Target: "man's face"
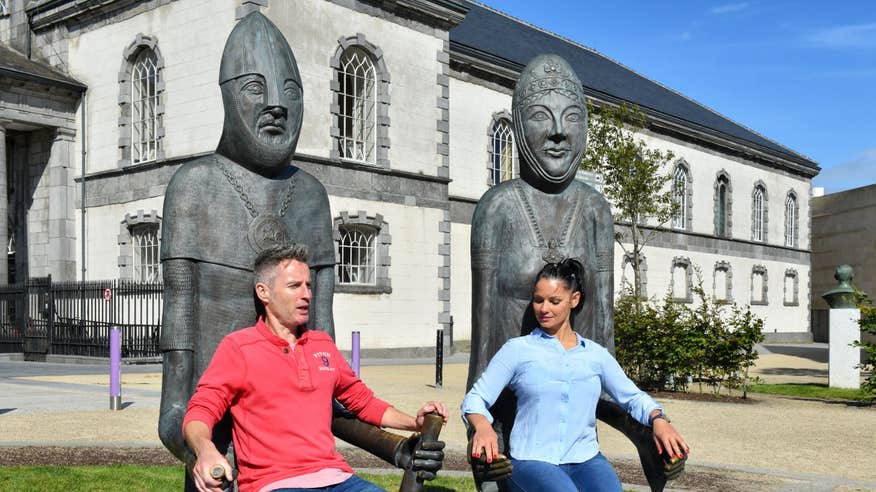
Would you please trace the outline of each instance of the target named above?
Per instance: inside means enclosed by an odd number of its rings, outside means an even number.
[[[524,138],[536,161],[531,164],[539,167],[551,178],[561,178],[566,175],[570,167],[577,164],[576,160],[586,144],[587,128],[587,119],[586,110],[576,101],[556,91],[550,91],[528,105],[522,112],[522,120]]]
[[[267,81],[262,74],[247,74],[233,80],[232,90],[236,91],[240,119],[260,142],[272,146],[288,146],[298,134],[301,119],[302,103],[301,90],[299,85],[293,78],[282,81]]]
[[[268,291],[268,302],[264,303],[267,315],[276,319],[284,326],[291,329],[305,325],[309,318],[309,308],[311,300],[311,288],[310,269],[306,264],[296,260],[282,261],[276,268],[276,275],[267,287]]]

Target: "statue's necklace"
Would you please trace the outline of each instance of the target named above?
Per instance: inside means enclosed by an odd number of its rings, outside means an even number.
[[[543,233],[535,216],[534,210],[526,194],[520,181],[516,181],[515,187],[525,209],[529,224],[536,237],[538,248],[548,248],[542,255],[542,259],[547,263],[557,263],[567,258],[560,250],[564,245],[574,217],[580,205],[580,196],[576,197],[575,204],[565,214],[563,218],[562,225],[555,239],[545,241]]]
[[[288,188],[277,214],[271,212],[259,213],[240,182],[223,163],[216,159],[217,164],[227,180],[244,204],[247,211],[253,220],[249,223],[248,239],[252,248],[258,253],[272,246],[285,244],[289,241],[287,227],[281,219],[285,215],[294,193],[296,181],[294,175],[288,179]]]

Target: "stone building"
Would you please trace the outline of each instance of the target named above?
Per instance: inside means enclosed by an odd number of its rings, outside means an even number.
[[[463,0],[410,0],[395,2],[364,0],[110,0],[92,3],[70,0],[4,0],[0,20],[0,127],[4,133],[0,182],[7,180],[7,228],[15,279],[49,274],[61,279],[160,279],[158,259],[163,192],[176,167],[215,148],[222,126],[222,107],[217,78],[223,44],[237,18],[259,8],[286,36],[298,60],[304,87],[304,122],[294,163],[320,178],[329,193],[337,247],[335,318],[339,346],[348,347],[351,330],[360,330],[364,349],[429,354],[437,328],[453,328],[454,342],[464,345],[470,334],[469,230],[473,207],[491,184],[516,176],[516,152],[510,127],[511,88],[521,68],[535,54],[554,51],[569,60],[583,81],[585,92],[599,105],[629,101],[644,108],[651,125],[642,138],[679,156],[671,170],[682,212],[646,253],[646,294],[660,297],[669,289],[680,302],[689,302],[695,268],[700,270],[707,290],[718,298],[751,305],[774,337],[805,338],[808,334],[810,260],[809,205],[811,179],[819,170],[813,161],[754,132],[592,50],[478,4]],[[629,269],[619,247],[615,257],[618,289]]]

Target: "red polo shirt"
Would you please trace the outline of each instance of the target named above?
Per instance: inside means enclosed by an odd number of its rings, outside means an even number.
[[[378,426],[389,404],[375,397],[372,392],[352,371],[329,336],[321,331],[305,331],[293,346],[274,334],[261,319],[255,326],[231,333],[222,340],[189,403],[183,426],[194,420],[204,422],[211,430],[229,408],[233,419],[233,438],[239,472],[238,482],[241,491],[258,490],[265,485],[281,479],[314,472],[327,467],[353,472],[336,449],[331,431],[332,398],[336,398],[362,420]]]

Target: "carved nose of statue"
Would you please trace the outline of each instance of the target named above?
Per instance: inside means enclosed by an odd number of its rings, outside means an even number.
[[[561,118],[555,118],[553,124],[551,133],[548,138],[555,143],[559,143],[565,140],[566,138],[565,128],[564,127]]]
[[[282,106],[281,101],[282,87],[280,87],[276,84],[268,83],[266,89],[267,90],[265,104],[269,107],[278,106]]]

